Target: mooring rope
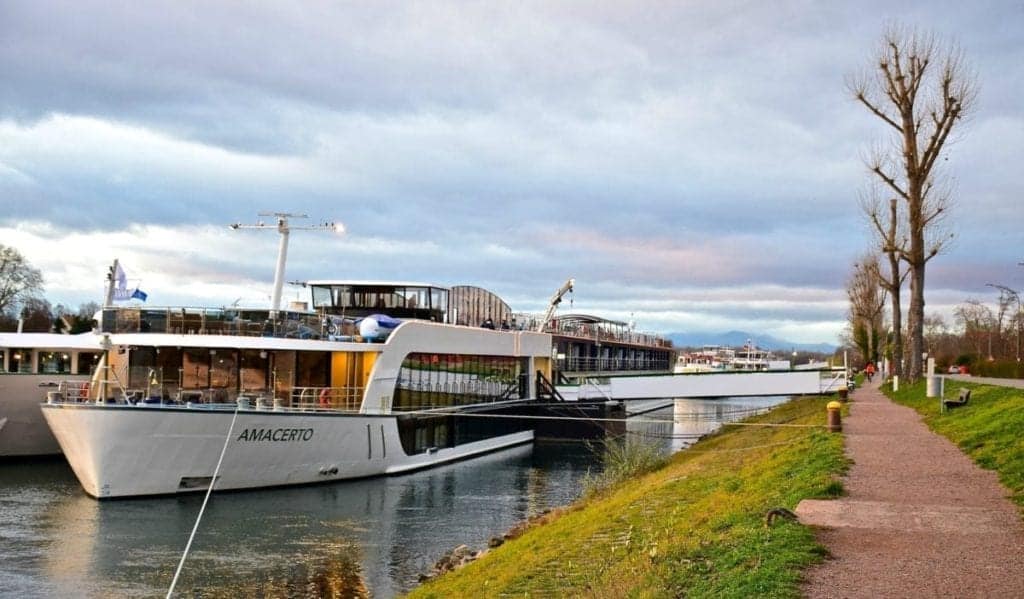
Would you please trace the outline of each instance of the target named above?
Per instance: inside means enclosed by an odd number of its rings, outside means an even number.
[[[545,416],[459,412],[452,410],[441,410],[421,411],[411,410],[409,411],[394,412],[394,414],[431,416],[450,415],[462,418],[482,418],[532,420],[602,422],[623,423],[628,420],[622,418],[604,418],[561,416]],[[700,420],[706,422],[717,422],[722,425],[733,426],[768,427],[817,428],[827,428],[826,424],[763,423],[753,423],[728,421]],[[642,418],[634,417],[628,419],[629,423],[650,424],[679,423],[694,422],[694,419],[685,417],[675,418]]]
[[[165,598],[170,599],[172,595],[188,555],[216,481],[232,434],[233,429],[238,413],[238,408],[236,405],[225,439],[221,452],[208,488],[195,522],[187,543]]]

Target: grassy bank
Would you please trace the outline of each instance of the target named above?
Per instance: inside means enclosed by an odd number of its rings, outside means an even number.
[[[795,597],[801,569],[821,559],[823,553],[809,529],[786,520],[766,528],[765,511],[775,507],[793,508],[802,498],[834,496],[842,491],[836,477],[845,469],[841,436],[827,433],[823,428],[726,427],[724,432],[701,441],[693,449],[677,454],[662,468],[589,497],[557,513],[545,517],[545,521],[465,567],[414,590],[411,597],[545,596],[740,597],[753,596]],[[825,398],[800,398],[751,421],[823,425],[825,421]]]
[[[956,444],[981,467],[995,471],[1003,485],[1011,491],[1013,500],[1024,510],[1024,424],[1024,390],[951,381],[946,382],[945,397],[956,398],[960,387],[971,388],[972,394],[968,405],[942,413],[938,398],[925,398],[925,382],[912,385],[901,385],[900,391],[894,394],[888,386],[882,387],[884,391],[897,402],[913,408],[922,414],[927,425]]]

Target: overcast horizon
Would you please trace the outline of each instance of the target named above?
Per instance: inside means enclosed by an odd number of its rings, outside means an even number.
[[[848,94],[844,79],[868,66],[885,26],[896,21],[957,40],[980,83],[977,109],[956,131],[942,167],[955,188],[952,246],[927,266],[927,311],[951,319],[952,308],[970,297],[994,303],[990,282],[1024,289],[1024,214],[1015,167],[1024,153],[1024,115],[1019,92],[1024,80],[1024,4],[1007,2],[818,3],[814,2],[554,3],[197,3],[0,2],[0,243],[16,248],[44,274],[46,299],[70,306],[101,299],[107,266],[117,257],[152,305],[267,305],[279,238],[275,231],[229,230],[230,222],[255,223],[259,212],[291,212],[345,224],[346,234],[298,230],[291,235],[286,280],[367,279],[477,285],[496,291],[517,311],[539,312],[568,276],[577,279],[571,311],[593,313],[658,333],[744,330],[800,343],[835,343],[846,322],[845,279],[872,241],[857,200],[871,181],[862,157],[889,132]]]

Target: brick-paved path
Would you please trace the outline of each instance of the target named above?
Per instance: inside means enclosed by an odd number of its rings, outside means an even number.
[[[833,556],[807,572],[803,592],[810,597],[1024,597],[1024,528],[1018,508],[1006,498],[1008,493],[992,472],[981,469],[945,438],[930,431],[912,409],[896,405],[878,391],[877,382],[857,390],[852,397],[849,417],[843,421],[847,455],[853,462],[844,484],[849,495],[833,501],[803,501],[796,509],[802,523],[820,526],[818,539]]]

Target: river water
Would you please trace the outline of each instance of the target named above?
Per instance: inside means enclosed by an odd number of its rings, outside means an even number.
[[[392,596],[412,588],[442,554],[463,543],[478,550],[522,520],[578,498],[584,475],[601,470],[600,449],[591,442],[540,442],[412,474],[308,487],[216,494],[211,498],[176,590],[179,596],[220,597]],[[86,496],[64,460],[0,462],[0,596],[156,597],[165,595],[203,499],[202,495],[99,502]],[[776,404],[786,398],[663,401],[666,407],[630,418],[626,436],[657,443],[667,451],[679,450],[718,426],[719,422],[743,417]]]

